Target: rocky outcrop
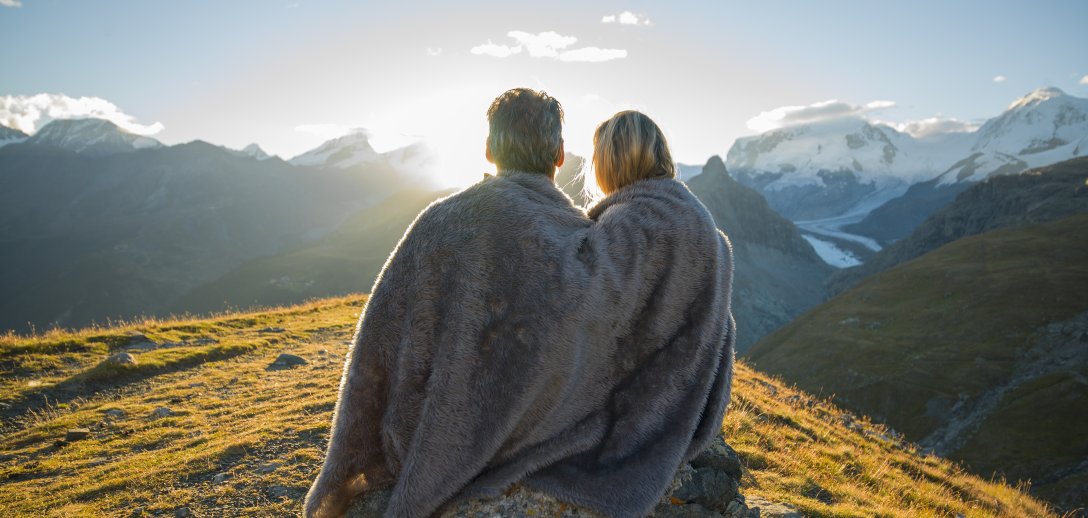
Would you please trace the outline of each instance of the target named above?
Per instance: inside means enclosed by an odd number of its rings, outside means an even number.
[[[737,492],[744,470],[735,451],[719,436],[704,452],[680,468],[669,489],[650,516],[665,518],[754,518],[762,516],[791,516],[787,514],[761,513],[761,507],[750,504]],[[603,518],[600,514],[531,490],[521,485],[515,485],[499,498],[470,500],[453,505],[440,514],[445,518],[489,518],[497,516],[535,516],[565,518]],[[384,510],[389,498],[389,491],[377,491],[357,498],[348,514],[348,518],[379,518]],[[758,500],[768,511],[790,509],[790,507]]]

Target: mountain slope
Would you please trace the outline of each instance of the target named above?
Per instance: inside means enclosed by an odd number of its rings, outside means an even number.
[[[364,297],[355,296],[257,312],[226,314],[212,319],[147,321],[128,326],[24,338],[0,336],[0,412],[4,425],[0,441],[1,513],[6,516],[65,516],[158,514],[206,516],[287,516],[299,513],[302,498],[320,467],[344,359]],[[736,449],[745,468],[741,488],[751,506],[757,497],[788,502],[809,516],[1049,516],[1055,514],[1019,490],[970,475],[953,464],[896,440],[893,433],[741,365],[737,367],[732,405],[723,424],[724,439]],[[127,350],[137,359],[135,365],[100,364],[109,354]],[[293,367],[275,366],[279,353],[295,354],[307,363]],[[63,442],[67,429],[87,428],[88,438]]]
[[[96,156],[29,142],[0,147],[0,265],[0,285],[5,295],[0,302],[0,329],[25,329],[52,325],[79,326],[112,318],[129,318],[141,314],[163,314],[180,295],[256,257],[275,254],[322,237],[355,210],[380,200],[399,186],[396,174],[379,166],[362,175],[354,170],[296,168],[278,159],[258,161],[201,141],[175,146]]]
[[[199,312],[218,311],[228,308],[297,303],[313,298],[341,295],[369,290],[389,255],[414,219],[430,203],[453,191],[407,190],[396,194],[378,204],[355,213],[330,234],[315,242],[281,253],[248,261],[218,278],[196,288],[174,303],[174,310]]]
[[[688,181],[689,187],[711,213],[716,223],[730,238],[734,247],[734,313],[738,327],[737,352],[744,352],[759,339],[825,298],[824,285],[833,269],[819,258],[810,244],[803,239],[795,226],[772,210],[760,194],[732,179],[720,157],[714,156],[709,159],[701,174]]]
[[[1045,222],[1088,210],[1088,157],[1081,157],[1053,165],[1028,171],[1022,174],[994,176],[965,190],[953,202],[931,216],[907,237],[872,256],[865,264],[836,272],[830,283],[832,293],[842,292],[863,278],[924,254],[957,239],[1000,228]]]
[[[0,147],[10,144],[22,142],[28,138],[28,135],[18,130],[1,125],[0,126]]]
[[[806,390],[832,394],[841,405],[875,417],[938,452],[967,462],[978,474],[997,472],[1013,480],[1032,479],[1032,492],[1072,509],[1088,500],[1087,444],[1082,440],[1088,433],[1088,353],[1088,266],[1088,214],[1083,213],[1047,223],[993,231],[961,239],[901,265],[866,278],[854,288],[822,304],[761,341],[749,354],[756,367],[794,382]]]

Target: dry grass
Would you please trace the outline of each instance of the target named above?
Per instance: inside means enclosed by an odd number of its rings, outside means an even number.
[[[111,516],[174,511],[185,506],[197,516],[279,516],[295,514],[320,462],[346,347],[364,297],[353,296],[282,308],[197,319],[152,320],[99,329],[48,333],[35,337],[0,336],[1,400],[7,420],[0,444],[0,516]],[[885,431],[863,422],[854,429],[843,424],[840,410],[740,365],[734,401],[724,425],[726,438],[741,454],[749,470],[742,491],[795,505],[808,514],[819,516],[1048,516],[1050,511],[1018,489],[972,477],[943,459],[922,456],[905,444],[878,436]],[[98,365],[109,354],[125,348],[132,330],[160,342],[178,342],[174,347],[134,353],[137,367],[111,370]],[[281,351],[303,356],[310,363],[293,369],[265,370]],[[59,446],[54,443],[70,428],[91,428],[91,438]],[[152,412],[163,405],[174,414],[156,418]],[[114,409],[125,413],[119,418],[107,416]]]

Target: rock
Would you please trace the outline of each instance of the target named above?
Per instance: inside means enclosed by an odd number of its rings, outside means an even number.
[[[268,491],[269,495],[274,498],[281,499],[288,496],[289,490],[287,487],[277,485],[275,486],[271,486]]]
[[[180,518],[187,518],[193,516],[192,512],[186,507],[182,507],[175,510],[175,517]]]
[[[258,329],[258,333],[282,333],[286,331],[283,327],[267,327],[259,330]]]
[[[229,474],[225,473],[217,473],[213,478],[213,483],[216,484],[221,484],[225,482],[225,481],[229,476]]]
[[[59,439],[54,442],[54,446],[58,448],[61,448],[69,444],[68,443],[67,441],[63,439]]]
[[[272,462],[268,463],[263,463],[255,470],[259,473],[265,474],[266,473],[270,473],[274,471],[279,467],[281,463]]]
[[[755,496],[746,497],[748,507],[751,510],[758,510],[757,516],[764,518],[804,518],[804,515],[795,508],[787,504],[779,503],[773,503],[761,497]]]
[[[137,331],[132,331],[128,333],[129,339],[125,347],[130,350],[148,350],[158,348],[159,344],[142,333]]]
[[[115,419],[119,419],[125,417],[126,413],[120,409],[110,409],[103,412],[107,417]]]
[[[214,344],[219,342],[217,339],[209,337],[202,337],[196,339],[192,341],[192,344],[197,345],[203,345]]]
[[[735,451],[718,436],[707,449],[693,460],[691,465],[685,464],[679,469],[666,494],[654,509],[650,516],[670,518],[751,518],[759,515],[757,510],[754,514],[737,491],[742,467]],[[476,499],[463,502],[446,509],[440,518],[487,518],[513,516],[528,516],[566,518],[604,518],[600,514],[527,489],[518,483],[498,498]],[[347,514],[348,518],[377,518],[382,516],[390,497],[390,490],[379,490],[364,494],[355,500]]]
[[[695,503],[714,511],[724,513],[727,509],[730,502],[736,497],[738,488],[738,481],[723,471],[708,467],[696,469],[690,481],[682,485],[671,496],[686,503]]]
[[[78,428],[76,429],[67,429],[65,437],[65,441],[72,442],[86,439],[90,437],[90,430],[86,428]]]
[[[162,418],[170,416],[175,413],[169,408],[164,406],[160,406],[153,410],[152,415],[157,418]]]
[[[306,365],[308,362],[303,358],[296,355],[285,353],[281,353],[272,364],[269,365],[268,370],[276,370],[297,367],[295,366]]]
[[[106,358],[102,363],[116,365],[136,365],[137,363],[136,357],[127,352],[118,352]]]
[[[706,449],[691,461],[692,468],[712,468],[726,473],[735,480],[739,481],[743,475],[743,467],[736,451],[726,444],[722,438],[718,435]]]
[[[327,349],[321,349],[317,351],[318,354],[323,356],[328,354],[328,353]]]

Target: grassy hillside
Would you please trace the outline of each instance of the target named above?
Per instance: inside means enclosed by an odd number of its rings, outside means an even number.
[[[0,516],[85,516],[175,513],[183,507],[196,516],[282,516],[297,512],[306,489],[319,467],[343,359],[363,297],[354,296],[256,312],[229,314],[202,320],[147,321],[113,328],[51,333],[36,338],[0,337],[0,412],[5,417],[0,444]],[[887,431],[741,365],[738,369],[734,400],[722,428],[727,441],[739,451],[747,469],[741,492],[790,503],[812,516],[1051,516],[1050,510],[1018,489],[983,480],[938,457],[924,455]],[[136,359],[136,365],[101,364],[107,356],[127,349]],[[298,355],[308,363],[289,368],[273,365],[280,352]],[[87,428],[89,438],[64,442],[67,429]]]
[[[1088,346],[1088,213],[1044,224],[995,231],[959,240],[918,258],[868,278],[849,291],[826,302],[764,339],[749,355],[758,368],[779,375],[810,391],[834,394],[841,405],[886,421],[908,437],[945,455],[965,461],[979,473],[1002,473],[1011,480],[1032,479],[1035,493],[1072,508],[1088,501],[1088,441]]]

